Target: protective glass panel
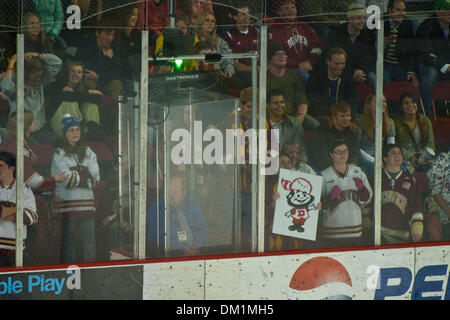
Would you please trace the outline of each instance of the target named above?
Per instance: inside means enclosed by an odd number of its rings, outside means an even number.
[[[134,178],[136,174],[131,172],[136,159],[134,143],[136,120],[129,111],[122,128],[119,122],[119,96],[133,97],[139,82],[134,76],[129,57],[133,57],[133,62],[140,63],[140,35],[138,21],[139,9],[133,1],[98,2],[94,1],[1,1],[2,28],[0,33],[2,78],[0,82],[2,122],[2,149],[15,154],[17,144],[15,138],[17,97],[22,95],[24,102],[24,175],[25,189],[32,192],[36,218],[26,209],[24,216],[26,235],[23,265],[91,262],[128,258],[133,254],[132,241],[134,237],[133,202],[127,199],[134,197]],[[17,94],[17,59],[24,59],[24,91]],[[1,254],[3,265],[14,265],[15,246],[8,246]],[[24,57],[17,58],[17,36],[22,32],[24,39]],[[117,166],[119,140],[128,156]],[[119,132],[126,133],[119,139]],[[127,181],[119,187],[119,181]],[[132,101],[130,109],[137,103]]]
[[[167,95],[152,99],[151,107],[155,110],[160,109],[163,122],[154,121],[149,128],[153,132],[151,142],[160,161],[156,163],[150,159],[149,171],[159,170],[167,178],[163,181],[152,183],[149,195],[151,199],[147,216],[147,244],[149,257],[239,252],[245,248],[249,249],[249,232],[251,213],[251,207],[246,208],[245,223],[241,214],[242,196],[241,181],[241,171],[244,166],[244,162],[239,163],[237,150],[246,146],[238,146],[234,130],[240,123],[238,100],[234,97],[206,91],[202,92],[177,88]],[[211,94],[216,98],[211,101]],[[246,244],[240,242],[245,238]],[[156,178],[154,173],[151,178]]]
[[[297,97],[292,92],[301,93],[308,108],[303,123],[303,140],[295,137],[297,144],[285,141],[290,139],[282,129],[280,167],[294,168],[298,159],[307,156],[306,164],[323,178],[320,212],[318,216],[316,240],[296,240],[294,234],[304,239],[308,223],[318,210],[312,205],[294,207],[283,196],[295,198],[297,194],[305,195],[305,187],[291,176],[284,176],[281,198],[272,202],[272,213],[266,215],[280,222],[289,231],[281,235],[275,232],[269,219],[269,238],[265,247],[269,250],[285,250],[303,248],[355,247],[363,245],[422,242],[448,238],[443,231],[448,221],[443,213],[443,202],[436,204],[434,193],[447,194],[438,182],[437,173],[443,165],[448,147],[448,133],[444,133],[448,116],[445,93],[441,90],[448,90],[446,54],[438,49],[447,38],[440,33],[439,21],[447,25],[448,8],[444,3],[401,1],[393,1],[391,8],[386,1],[283,1],[278,3],[266,2],[267,23],[269,28],[268,55],[267,100],[274,99],[267,107],[268,116],[275,118],[276,97],[272,98],[271,89],[279,89],[286,106],[285,114],[299,117]],[[297,89],[288,92],[289,85],[278,83],[292,71],[297,74]],[[379,203],[380,216],[375,217],[374,201]],[[382,87],[378,105],[376,95],[377,83]],[[377,39],[382,20],[384,24],[379,46]],[[276,204],[284,203],[277,219]],[[382,55],[380,67],[377,70],[377,55]],[[438,32],[433,36],[430,30],[433,24]],[[279,198],[280,185],[272,197]],[[315,126],[311,128],[311,117],[316,118]],[[380,198],[375,198],[376,187],[380,192]],[[377,146],[381,147],[378,158],[375,153]],[[284,118],[280,128],[286,127]],[[377,186],[375,182],[377,175],[380,179]],[[375,119],[379,108],[379,121]],[[273,186],[280,180],[274,179]],[[387,146],[394,143],[398,146]]]

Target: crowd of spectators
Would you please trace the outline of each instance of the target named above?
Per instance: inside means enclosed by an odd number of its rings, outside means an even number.
[[[372,93],[362,101],[357,94],[357,85],[365,84],[375,90],[376,30],[367,29],[364,1],[303,1],[300,7],[295,0],[273,1],[271,16],[263,17],[269,25],[267,60],[267,71],[258,68],[258,72],[267,72],[267,129],[279,129],[278,141],[280,145],[282,166],[293,170],[321,174],[335,181],[330,190],[324,189],[324,211],[323,226],[329,241],[337,228],[358,229],[350,236],[360,237],[364,229],[361,222],[362,206],[370,207],[373,185],[369,184],[373,175],[375,147],[374,129],[375,97]],[[153,0],[125,5],[116,10],[104,10],[104,1],[29,0],[29,9],[22,17],[25,48],[24,106],[31,121],[25,128],[26,174],[26,183],[33,191],[43,187],[56,193],[60,201],[75,201],[69,195],[75,194],[93,202],[95,185],[100,179],[95,153],[86,145],[86,141],[108,142],[108,136],[115,135],[117,115],[115,106],[119,95],[134,95],[134,64],[139,60],[141,29],[149,29],[150,56],[164,55],[173,36],[167,32],[169,23],[169,1]],[[450,80],[450,0],[436,0],[434,13],[419,24],[409,19],[405,0],[390,0],[387,7],[384,43],[384,83],[407,80],[419,89],[424,105],[424,114],[417,96],[405,93],[400,100],[398,113],[383,99],[383,143],[395,145],[384,153],[383,204],[399,206],[402,219],[388,218],[385,240],[391,243],[400,238],[409,241],[448,239],[448,225],[448,176],[441,189],[442,174],[435,173],[442,167],[429,160],[423,160],[424,154],[435,154],[445,150],[435,144],[433,123],[430,119],[432,111],[431,90],[436,81]],[[181,33],[180,43],[172,44],[188,54],[224,53],[241,53],[259,50],[259,33],[255,25],[257,14],[252,2],[238,1],[233,7],[213,5],[211,1],[177,1],[175,26]],[[222,59],[214,62],[186,61],[183,71],[205,73],[215,91],[228,94],[242,92],[252,85],[250,59]],[[95,207],[81,207],[82,215],[73,214],[76,208],[67,209],[75,219],[64,219],[62,241],[66,251],[62,251],[64,262],[76,259],[95,260],[95,250],[90,246],[96,241],[92,217]],[[8,124],[16,119],[16,73],[15,33],[2,33],[0,39],[0,96],[2,107],[9,109]],[[47,144],[57,147],[51,173],[54,178],[45,178],[33,170],[33,153],[30,145]],[[412,206],[398,203],[400,197],[408,198],[401,189],[416,190],[418,177],[426,178],[431,190],[421,190],[424,201]],[[74,4],[81,8],[83,29],[70,31],[64,27],[68,7]],[[349,217],[353,225],[331,225],[327,217],[348,210],[340,206],[339,202],[349,202],[356,217]],[[2,137],[2,150],[14,152],[16,139],[5,125]],[[175,72],[171,65],[150,62],[150,77]],[[177,240],[192,243],[191,239],[184,240],[193,230],[184,217],[183,222],[188,229],[179,232]],[[77,231],[86,233],[84,244],[74,238]],[[225,11],[232,25],[222,25],[217,19],[224,19]],[[72,171],[65,173],[60,165],[66,161]],[[351,190],[349,200],[341,195],[349,185]],[[44,206],[37,206],[37,215],[41,216]],[[438,214],[440,219],[427,219],[432,213]],[[75,249],[84,253],[84,258],[76,255]],[[406,209],[411,220],[404,222]],[[65,189],[79,189],[67,194]],[[103,13],[92,16],[93,11]]]

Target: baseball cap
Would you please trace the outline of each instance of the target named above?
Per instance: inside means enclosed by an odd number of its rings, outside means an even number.
[[[347,9],[347,17],[364,16],[366,15],[365,9],[364,5],[363,5],[359,3],[353,3],[349,5]]]
[[[274,55],[275,55],[277,51],[285,51],[285,50],[281,43],[273,43],[269,45],[267,53],[267,60],[270,61]]]

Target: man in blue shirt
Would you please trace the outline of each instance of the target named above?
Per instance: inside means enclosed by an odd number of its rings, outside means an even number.
[[[168,216],[169,224],[167,232],[168,244],[167,253],[171,256],[180,255],[191,256],[200,254],[200,249],[205,245],[206,235],[206,228],[204,216],[197,200],[187,197],[185,185],[183,178],[179,176],[172,176],[169,182],[169,201],[168,206],[169,218]],[[165,215],[165,203],[164,198],[160,198],[158,211],[158,203],[154,203],[148,208],[146,221],[147,227],[147,252],[149,256],[160,256],[164,254]],[[159,238],[159,243],[156,242]]]

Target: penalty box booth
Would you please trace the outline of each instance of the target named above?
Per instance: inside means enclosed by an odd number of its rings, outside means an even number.
[[[206,242],[203,249],[207,252],[217,253],[213,250],[226,250],[230,252],[238,252],[242,250],[241,235],[242,222],[241,218],[241,168],[239,163],[237,146],[233,145],[234,152],[230,154],[223,150],[223,163],[204,163],[204,151],[208,144],[203,138],[203,134],[209,129],[223,125],[224,119],[231,119],[229,129],[240,127],[240,111],[238,98],[215,92],[212,83],[204,73],[176,71],[162,76],[149,77],[149,137],[154,143],[156,161],[148,164],[148,174],[163,173],[164,181],[163,187],[156,178],[156,189],[157,215],[156,219],[158,234],[165,237],[157,236],[157,256],[165,256],[171,250],[169,239],[174,236],[170,229],[169,215],[171,202],[164,201],[164,231],[159,224],[159,206],[163,205],[159,200],[162,194],[168,200],[170,191],[168,182],[172,175],[181,173],[186,179],[186,197],[198,200],[205,219]],[[171,62],[178,60],[198,60],[208,62],[218,62],[222,59],[251,58],[253,62],[253,83],[252,87],[256,87],[256,71],[257,53],[246,53],[244,54],[223,54],[190,55],[171,57],[157,57],[149,59]],[[186,162],[175,164],[173,160],[175,146],[182,144],[182,150],[191,156],[185,158]],[[245,222],[244,232],[251,239],[251,225],[256,219],[256,207],[250,205],[252,212],[249,221]],[[186,134],[187,139],[174,141],[172,135],[176,129],[180,134]],[[255,94],[252,105],[256,105],[256,89]],[[256,198],[257,191],[250,193]],[[225,146],[225,135],[221,145]],[[256,120],[251,127],[256,128]],[[252,181],[256,181],[256,176],[252,176]],[[256,111],[254,107],[254,118],[256,119]],[[161,146],[157,141],[162,141]]]

